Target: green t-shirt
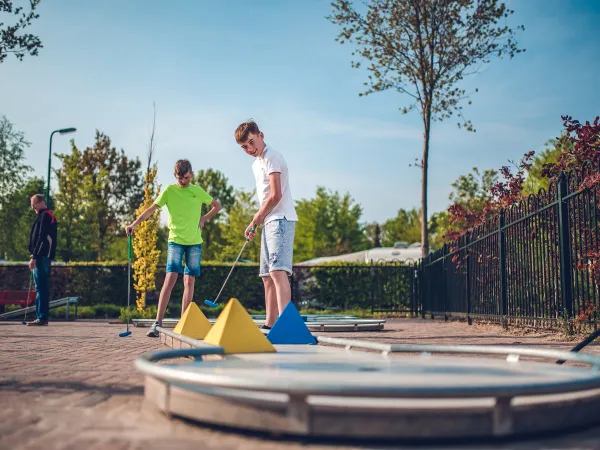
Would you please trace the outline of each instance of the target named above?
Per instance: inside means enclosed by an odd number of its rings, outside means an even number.
[[[169,234],[168,241],[183,245],[197,245],[203,242],[199,226],[201,215],[201,210],[202,204],[211,204],[214,199],[199,186],[190,184],[186,187],[182,187],[177,184],[172,184],[162,191],[154,203],[160,207],[167,206],[169,214]]]

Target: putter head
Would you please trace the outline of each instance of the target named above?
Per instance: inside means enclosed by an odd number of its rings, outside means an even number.
[[[212,301],[207,299],[207,300],[204,301],[205,304],[210,307],[216,307],[219,305],[216,303],[212,302]]]
[[[131,335],[131,331],[124,331],[126,332],[119,333],[119,337],[125,337]]]

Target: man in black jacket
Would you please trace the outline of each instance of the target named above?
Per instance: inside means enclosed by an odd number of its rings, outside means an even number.
[[[44,326],[48,325],[49,306],[50,296],[50,273],[51,261],[55,258],[55,254],[57,237],[57,222],[51,210],[47,208],[45,197],[39,193],[30,198],[31,208],[36,212],[37,217],[31,229],[29,245],[30,258],[29,267],[34,273],[34,280],[37,293],[36,298],[37,319],[26,324],[29,326]]]

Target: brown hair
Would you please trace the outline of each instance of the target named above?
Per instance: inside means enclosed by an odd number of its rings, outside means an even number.
[[[243,144],[248,138],[248,134],[259,134],[260,132],[258,125],[252,120],[249,120],[239,125],[235,131],[235,139],[238,144]]]
[[[188,159],[183,159],[177,161],[174,168],[176,176],[183,177],[189,172],[192,172],[192,166]]]
[[[41,194],[36,194],[32,196],[31,199],[35,199],[34,200],[36,203],[43,202],[45,203],[46,201],[45,196]]]

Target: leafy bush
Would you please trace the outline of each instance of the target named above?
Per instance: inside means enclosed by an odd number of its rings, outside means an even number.
[[[100,304],[102,305],[84,306],[78,306],[77,311],[77,317],[80,319],[110,319],[119,317],[120,311],[120,306],[109,304]],[[61,306],[59,307],[50,309],[49,316],[53,318],[65,318],[66,314],[66,306]],[[69,311],[69,318],[75,318],[75,306],[70,304]]]

